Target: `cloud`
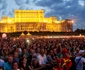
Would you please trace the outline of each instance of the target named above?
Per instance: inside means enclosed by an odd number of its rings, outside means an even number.
[[[26,3],[28,3],[28,0],[15,0],[16,4],[19,5]]]
[[[77,19],[76,22],[75,26],[74,24],[74,29],[79,28],[85,28],[85,18],[84,20],[85,16],[85,13],[84,15],[85,11],[85,0],[0,0],[0,17],[1,15],[0,19],[2,16],[6,16],[13,17],[14,15],[14,10],[19,9],[23,9],[21,10],[26,9],[36,9],[34,10],[39,9],[44,9],[45,11],[45,15],[46,17],[55,16],[59,19],[68,19],[66,18],[73,19]]]
[[[4,1],[6,0],[0,0],[0,10],[2,10],[6,8],[7,6],[6,2]]]
[[[78,3],[79,5],[83,7],[84,5],[85,7],[85,1],[83,0],[79,0]]]
[[[58,20],[59,19],[61,19],[59,17],[62,17],[62,19],[68,19],[66,18],[73,19],[75,17],[77,19],[76,22],[78,24],[75,25],[74,30],[76,26],[77,29],[78,27],[81,28],[82,27],[83,28],[85,27],[81,25],[85,25],[84,24],[85,19],[84,21],[85,16],[84,11],[85,13],[85,7],[84,3],[85,5],[85,0],[60,0],[58,3],[57,1],[53,2],[49,1],[48,3],[48,0],[44,1],[40,1],[37,3],[35,3],[41,6],[44,6],[49,8],[50,7],[51,8],[50,12],[45,15],[49,16],[53,15],[51,16],[58,16]]]
[[[64,1],[62,0],[56,0],[58,1],[54,0],[41,0],[36,3],[39,7],[40,6],[48,7],[46,6],[50,7],[54,4],[57,3],[55,4],[62,3]]]

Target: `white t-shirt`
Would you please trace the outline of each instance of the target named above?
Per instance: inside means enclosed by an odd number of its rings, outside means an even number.
[[[37,57],[37,62],[38,60],[39,65],[46,64],[47,60],[47,59],[46,55],[42,56],[40,53]]]
[[[76,67],[77,70],[83,70],[83,63],[85,63],[85,58],[84,57],[78,56],[75,58],[75,61],[77,65]],[[80,58],[81,58],[81,59]],[[80,60],[79,60],[80,59]],[[78,63],[78,64],[77,63]]]

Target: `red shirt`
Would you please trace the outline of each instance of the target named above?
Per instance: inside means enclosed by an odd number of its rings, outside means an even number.
[[[56,67],[52,70],[63,70],[63,68],[61,67]]]
[[[72,62],[70,58],[65,58],[67,57],[63,58],[62,59],[63,62],[62,67],[66,70],[70,70],[68,69],[72,66]]]

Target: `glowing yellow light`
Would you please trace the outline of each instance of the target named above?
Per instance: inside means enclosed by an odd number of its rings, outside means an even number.
[[[82,34],[78,35],[81,36],[82,36]]]
[[[21,36],[24,36],[24,33],[22,33]]]
[[[0,21],[1,24],[3,22],[1,21]]]
[[[71,22],[74,23],[73,19]]]
[[[30,35],[29,31],[27,35],[30,36],[31,34]]]
[[[12,20],[8,20],[8,23],[12,23]]]
[[[68,23],[75,23],[73,22],[75,21],[72,20],[68,21]]]
[[[30,44],[30,41],[27,37],[26,39],[26,43]]]
[[[17,39],[19,39],[18,36]]]
[[[43,22],[47,22],[47,20],[43,20]]]
[[[31,41],[27,40],[25,41],[28,43]]]
[[[61,23],[61,21],[53,21],[56,23]]]
[[[6,23],[6,20],[2,20],[1,23]]]
[[[62,23],[66,21],[64,20],[61,21]]]

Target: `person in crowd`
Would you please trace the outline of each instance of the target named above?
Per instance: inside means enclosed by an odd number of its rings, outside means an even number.
[[[8,60],[4,65],[4,70],[12,70],[12,68],[13,56],[11,55],[8,56]]]
[[[62,59],[63,65],[62,63],[63,70],[69,70],[72,65],[72,61],[71,61],[69,53],[67,49],[65,47],[62,51],[63,56]]]
[[[28,67],[29,65],[27,63],[27,59],[25,58],[23,58],[20,65],[20,69],[23,70],[29,70]]]
[[[52,64],[56,61],[51,57],[55,56],[53,54],[53,50],[49,50],[48,52],[47,59],[49,64]]]
[[[33,54],[32,57],[33,58],[37,58],[37,57],[40,53],[39,54],[38,47]]]
[[[26,54],[22,54],[20,58],[19,59],[19,65],[20,67],[23,61],[23,59],[27,59]]]
[[[18,67],[18,63],[17,62],[13,62],[13,66],[12,64],[13,68],[12,66],[13,69],[11,70],[20,70]]]
[[[23,48],[22,53],[22,54],[26,54],[26,59],[28,56],[28,52],[26,48]]]
[[[17,61],[15,62],[19,63],[18,52],[15,51],[13,55],[13,62]]]
[[[83,70],[83,63],[85,63],[85,58],[83,57],[85,54],[85,50],[81,50],[80,49],[79,54],[80,55],[76,56],[75,60],[76,66],[75,64],[76,70]]]
[[[2,69],[3,70],[5,62],[0,56],[0,69]]]
[[[62,66],[62,60],[58,58],[57,57],[56,62],[57,63],[53,68],[53,70],[64,70]]]
[[[44,67],[40,67],[36,58],[33,58],[31,62],[31,65],[29,67],[30,70],[40,70]]]
[[[41,49],[41,51],[39,55],[37,56],[37,60],[39,64],[39,66],[44,67],[45,68],[47,64],[47,58],[45,52],[44,54],[44,49]]]
[[[79,47],[77,47],[75,52],[74,53],[75,57],[78,56],[79,56],[79,51],[80,51]]]
[[[30,37],[30,41],[31,40],[29,45],[27,45],[25,46],[26,37],[20,38],[9,37],[10,39],[9,41],[5,40],[4,41],[1,37],[0,40],[0,52],[1,50],[0,56],[3,58],[0,60],[4,60],[4,62],[5,62],[3,66],[4,66],[4,70],[12,70],[13,64],[12,66],[12,62],[18,61],[17,62],[19,63],[19,67],[21,67],[20,64],[22,64],[23,69],[26,68],[30,69],[29,68],[29,66],[31,66],[35,69],[37,69],[37,66],[40,65],[38,66],[42,68],[39,70],[46,70],[46,69],[50,70],[51,68],[50,68],[52,63],[54,63],[56,64],[57,63],[58,64],[54,66],[54,65],[51,67],[57,69],[62,69],[63,67],[63,70],[69,70],[72,65],[75,65],[73,64],[72,64],[71,60],[74,61],[74,59],[71,59],[70,61],[70,56],[71,58],[76,57],[76,61],[74,62],[77,62],[79,57],[83,56],[84,55],[84,56],[84,57],[82,57],[80,62],[82,61],[81,65],[76,66],[79,68],[79,66],[82,68],[84,62],[84,58],[85,56],[85,55],[84,54],[79,54],[80,49],[83,49],[84,51],[85,47],[85,37],[73,37],[65,38],[67,37],[63,38],[41,38],[37,37],[39,38],[33,36],[34,38],[32,41]],[[56,57],[60,58],[59,59],[58,61]],[[11,59],[10,57],[9,55],[11,55]],[[35,59],[37,60],[33,60],[33,58]],[[56,63],[55,63],[55,59],[56,61]],[[17,65],[16,62],[15,65]],[[18,66],[14,67],[17,68],[17,67]],[[50,69],[48,69],[49,67]],[[73,70],[72,68],[71,70]],[[25,62],[22,62],[23,61]],[[38,65],[37,64],[38,62]]]

